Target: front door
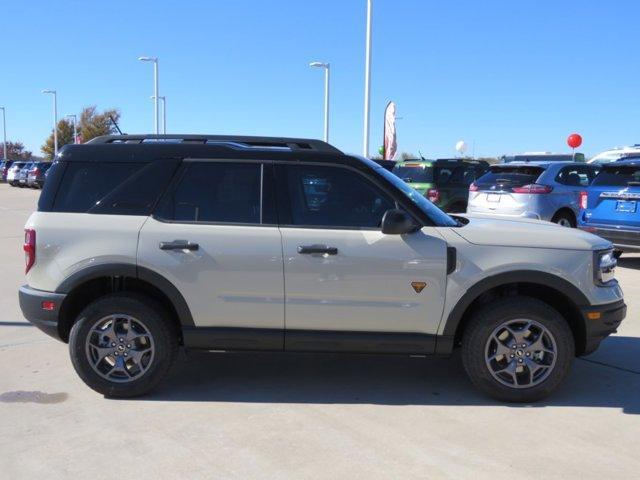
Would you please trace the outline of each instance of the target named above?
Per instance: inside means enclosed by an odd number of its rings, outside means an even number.
[[[406,342],[395,334],[435,335],[441,318],[445,294],[446,270],[446,243],[435,229],[427,227],[408,235],[384,235],[380,229],[382,216],[389,209],[397,207],[395,202],[382,188],[357,171],[342,166],[300,165],[278,166],[278,190],[284,192],[279,198],[285,274],[285,326],[286,349],[359,350],[354,346],[368,337],[372,343],[386,343],[376,339],[388,334],[392,342]],[[313,346],[315,333],[325,340],[317,349]]]
[[[196,332],[188,328],[184,336],[198,336],[197,346],[212,348],[282,349],[284,320],[284,290],[281,236],[275,221],[271,180],[271,165],[244,161],[237,162],[186,160],[177,175],[177,180],[163,199],[153,217],[146,222],[140,233],[138,253],[138,264],[159,273],[177,288],[190,308]]]

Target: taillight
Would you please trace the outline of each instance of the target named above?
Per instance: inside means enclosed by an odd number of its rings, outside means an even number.
[[[39,173],[39,169],[37,168],[33,169],[31,172],[32,174],[37,176]]]
[[[478,187],[474,182],[469,185],[469,191],[476,192],[474,191],[478,191]]]
[[[552,192],[553,188],[549,186],[536,184],[530,184],[525,186],[517,187],[513,187],[512,190],[514,193],[535,194],[546,194]]]
[[[427,199],[434,203],[437,203],[440,199],[440,194],[439,190],[434,188],[435,189],[429,189],[427,192]]]
[[[25,253],[25,273],[28,273],[34,264],[36,257],[36,233],[34,229],[25,229],[25,235],[23,249]]]
[[[579,200],[579,204],[581,209],[586,210],[588,205],[588,194],[585,190],[580,192]]]

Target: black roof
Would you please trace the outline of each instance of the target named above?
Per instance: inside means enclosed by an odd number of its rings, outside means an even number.
[[[334,153],[343,153],[339,150],[326,142],[314,139],[308,139],[277,137],[238,136],[219,135],[173,134],[171,135],[111,135],[97,137],[86,143],[95,144],[151,144],[157,144],[164,145],[168,143],[175,144],[223,144],[236,149],[271,150],[298,150]]]
[[[328,143],[319,140],[294,138],[206,135],[109,135],[95,138],[84,144],[68,144],[59,150],[57,160],[64,161],[96,161],[141,162],[160,161],[164,159],[191,158],[306,161],[340,163],[359,168],[376,166],[372,161],[345,154]]]

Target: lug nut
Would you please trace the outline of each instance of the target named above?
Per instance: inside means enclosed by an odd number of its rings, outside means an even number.
[[[512,354],[510,356],[511,358],[515,358],[513,357],[516,355]]]
[[[513,346],[512,344],[512,349],[516,349],[517,347],[517,346],[515,343]]]
[[[523,359],[519,359],[518,361],[519,363],[523,363]]]
[[[112,347],[115,347],[116,345],[115,341],[114,343],[113,341],[111,344]]]
[[[122,338],[120,338],[119,341],[119,342],[123,343],[121,342],[124,342],[124,339]]]
[[[114,356],[118,356],[118,352],[116,352],[118,351],[114,352]]]
[[[126,345],[127,348],[131,348],[131,345],[129,344]]]
[[[530,352],[527,352],[526,355],[528,357],[531,355]]]
[[[123,352],[125,353],[123,354],[125,357],[128,356],[127,352]]]
[[[525,348],[526,346],[527,345],[523,343],[522,346],[522,348]]]

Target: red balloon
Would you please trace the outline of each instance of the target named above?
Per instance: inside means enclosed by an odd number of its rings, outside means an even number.
[[[582,138],[579,134],[576,133],[570,134],[567,139],[567,144],[572,148],[578,148],[582,143]]]

